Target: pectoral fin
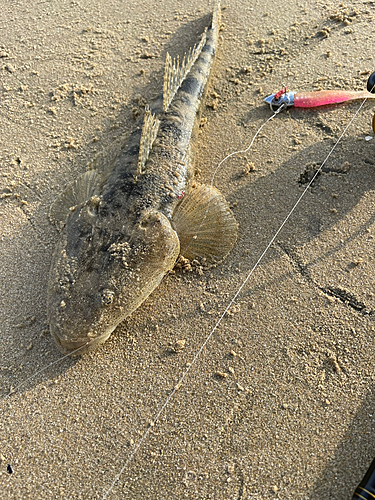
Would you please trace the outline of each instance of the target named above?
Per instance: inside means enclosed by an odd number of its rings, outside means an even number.
[[[228,254],[233,247],[237,237],[237,232],[238,226],[233,214],[223,196],[215,187],[196,184],[189,193],[185,195],[173,214],[172,224],[180,239],[180,254],[191,260],[195,258],[205,258],[209,260],[221,260]]]
[[[90,170],[81,175],[72,183],[67,187],[65,191],[60,194],[53,203],[50,210],[50,220],[60,229],[65,224],[72,208],[86,201],[92,197],[100,194],[101,190],[102,177],[97,170]]]

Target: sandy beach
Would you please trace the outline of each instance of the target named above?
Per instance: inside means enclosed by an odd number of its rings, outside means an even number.
[[[265,125],[250,150],[227,160],[216,173],[214,184],[228,199],[239,225],[238,241],[226,261],[214,268],[177,269],[166,277],[148,300],[93,353],[63,361],[50,336],[46,313],[47,280],[53,249],[59,235],[47,217],[53,199],[97,158],[124,141],[147,103],[161,90],[166,53],[182,56],[197,40],[209,21],[214,1],[51,0],[3,2],[0,15],[0,115],[0,497],[4,499],[172,499],[259,500],[264,499],[349,500],[375,455],[375,373],[372,362],[375,325],[375,177],[372,100],[365,103],[270,249],[243,289],[156,423],[152,422],[258,259],[358,109],[360,101],[322,108],[285,110]],[[362,90],[374,69],[374,1],[262,1],[230,0],[222,3],[222,31],[204,112],[196,159],[198,180],[209,184],[219,162],[231,152],[246,149],[259,128],[273,114],[262,99],[285,86],[296,92],[330,89]]]

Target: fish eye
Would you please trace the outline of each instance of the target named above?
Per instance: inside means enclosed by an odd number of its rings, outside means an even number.
[[[104,289],[100,294],[102,304],[105,306],[112,304],[115,294],[113,291],[106,289]]]

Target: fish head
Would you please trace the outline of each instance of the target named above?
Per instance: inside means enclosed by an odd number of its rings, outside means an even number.
[[[115,220],[93,217],[89,204],[86,204],[68,219],[62,231],[52,259],[48,287],[47,313],[51,334],[61,352],[66,354],[78,349],[77,354],[91,350],[107,339],[121,321],[131,314],[150,294],[158,285],[163,277],[173,266],[179,254],[179,240],[167,217],[158,211],[149,211],[132,224],[121,225],[118,214]]]

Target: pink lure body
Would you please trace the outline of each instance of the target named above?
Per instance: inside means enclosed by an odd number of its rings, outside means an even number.
[[[294,93],[294,107],[307,108],[331,104],[340,103],[351,100],[369,98],[375,98],[375,94],[370,93],[366,91],[325,90],[321,91]]]

